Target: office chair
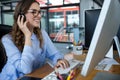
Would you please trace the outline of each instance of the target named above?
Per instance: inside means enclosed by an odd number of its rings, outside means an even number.
[[[6,53],[3,45],[1,41],[0,42],[0,71],[1,73],[2,69],[6,63],[7,59]]]
[[[6,63],[7,59],[6,52],[4,47],[1,41],[2,36],[10,32],[10,31],[12,27],[7,25],[0,24],[0,71],[1,73],[2,69]]]

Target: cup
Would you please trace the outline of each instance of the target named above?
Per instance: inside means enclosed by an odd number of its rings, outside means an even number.
[[[73,53],[76,55],[81,55],[83,52],[83,46],[81,45],[79,46],[73,46]]]

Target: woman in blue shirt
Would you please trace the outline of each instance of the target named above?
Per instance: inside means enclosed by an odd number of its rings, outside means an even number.
[[[39,3],[35,0],[21,0],[17,5],[15,10],[14,17],[14,22],[13,27],[11,33],[8,34],[3,37],[2,38],[2,42],[5,48],[7,57],[7,62],[2,70],[2,71],[0,74],[0,80],[15,80],[20,77],[33,71],[36,69],[37,69],[44,65],[46,58],[48,58],[52,61],[54,66],[59,66],[64,68],[69,67],[67,60],[63,59],[63,55],[61,55],[57,49],[54,46],[52,42],[49,37],[45,31],[41,29],[39,25],[40,25],[41,13]]]

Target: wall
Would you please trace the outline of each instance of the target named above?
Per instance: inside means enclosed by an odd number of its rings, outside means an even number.
[[[80,0],[80,27],[84,27],[85,23],[84,22],[84,11],[87,9],[100,9],[102,7],[100,7],[94,2],[92,1],[94,0]]]

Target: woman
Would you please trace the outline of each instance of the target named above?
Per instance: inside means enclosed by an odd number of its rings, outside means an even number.
[[[5,48],[6,52],[6,54],[8,58],[7,62],[2,70],[2,71],[0,74],[0,80],[15,80],[20,77],[33,71],[36,69],[37,69],[44,65],[46,57],[53,61],[54,66],[59,66],[64,68],[69,67],[67,60],[63,59],[63,55],[60,54],[54,46],[50,39],[45,31],[40,29],[40,20],[41,16],[39,4],[37,1],[33,0],[21,0],[17,5],[15,10],[14,17],[14,22],[13,27],[11,33],[10,33],[6,35],[2,38],[2,42]]]

